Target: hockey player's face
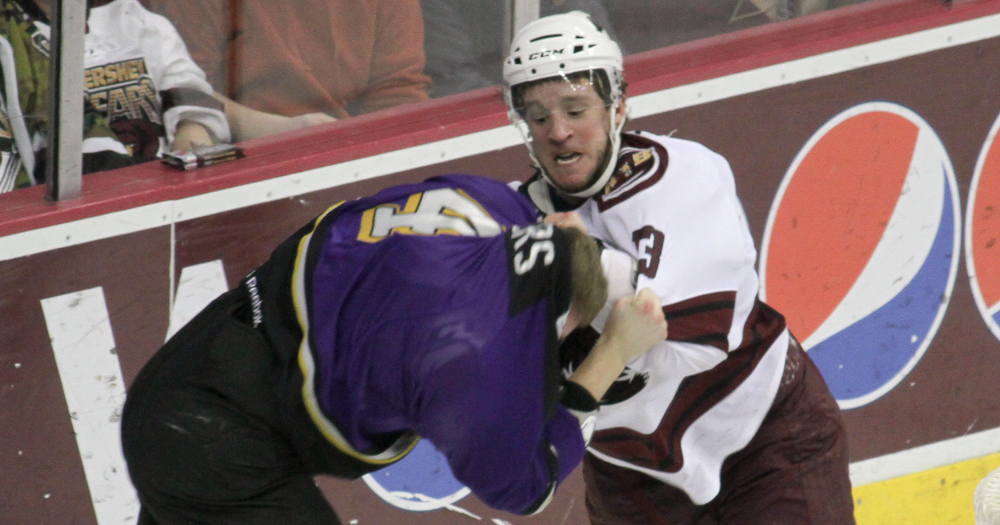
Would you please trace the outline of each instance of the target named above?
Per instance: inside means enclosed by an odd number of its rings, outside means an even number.
[[[609,132],[611,124],[608,106],[598,94],[593,84],[588,79],[575,82],[558,80],[550,82],[545,82],[526,88],[523,94],[523,116],[531,135],[532,147],[537,160],[560,189],[570,193],[586,189],[604,167],[610,146]]]

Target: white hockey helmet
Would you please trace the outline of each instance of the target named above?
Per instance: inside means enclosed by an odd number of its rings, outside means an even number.
[[[609,137],[611,148],[607,163],[599,177],[586,189],[569,195],[576,197],[589,197],[603,188],[613,173],[620,144],[620,133],[625,121],[615,125],[615,116],[622,101],[623,67],[623,56],[620,48],[605,30],[591,20],[589,15],[580,10],[567,13],[548,16],[533,21],[520,30],[512,41],[510,54],[505,61],[503,69],[503,92],[510,120],[522,134],[533,160],[547,181],[555,186],[544,169],[535,157],[527,127],[520,113],[518,87],[536,81],[560,77],[565,79],[572,74],[589,71],[602,78],[594,83],[611,108]]]

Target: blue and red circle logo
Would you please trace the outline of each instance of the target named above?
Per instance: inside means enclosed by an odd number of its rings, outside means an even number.
[[[819,368],[842,408],[853,408],[872,402],[896,386],[917,363],[934,338],[949,302],[957,275],[961,221],[956,181],[950,159],[934,130],[916,113],[893,103],[873,102],[851,107],[822,126],[800,151],[782,181],[771,208],[762,243],[760,270],[762,298],[785,315],[789,326]]]
[[[967,210],[965,238],[966,264],[974,298],[981,314],[995,336],[1000,340],[1000,241],[1000,176],[1000,141],[996,140],[1000,128],[1000,116],[994,123],[979,156],[970,188]]]

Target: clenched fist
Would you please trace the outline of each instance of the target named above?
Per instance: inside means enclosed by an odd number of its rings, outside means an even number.
[[[644,288],[634,297],[623,297],[616,302],[603,332],[585,360],[570,378],[588,390],[596,399],[600,399],[631,360],[647,351],[667,337],[667,325],[658,296],[650,288]]]
[[[605,327],[604,334],[616,343],[612,346],[618,353],[623,367],[634,358],[644,353],[657,343],[665,340],[667,333],[667,325],[659,299],[651,289],[645,287],[634,297],[623,297],[617,301]]]

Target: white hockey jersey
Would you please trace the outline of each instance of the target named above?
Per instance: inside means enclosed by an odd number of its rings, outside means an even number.
[[[641,472],[685,491],[697,505],[710,502],[720,490],[720,469],[726,457],[748,445],[773,403],[782,375],[790,336],[781,315],[757,299],[759,283],[755,268],[756,250],[741,203],[737,196],[732,171],[723,157],[694,142],[641,132],[624,134],[615,174],[603,191],[577,208],[592,235],[638,260],[637,289],[649,287],[659,295],[668,324],[668,339],[631,362],[603,399],[589,452],[606,461]],[[566,210],[543,180],[536,176],[522,187],[543,213]],[[584,352],[598,335],[592,329],[590,339],[579,345]]]
[[[203,125],[221,142],[231,141],[230,131],[221,103],[212,97],[213,90],[203,72],[191,58],[184,43],[175,28],[165,17],[147,11],[137,0],[115,0],[107,5],[91,8],[88,19],[88,30],[85,40],[85,95],[107,119],[118,136],[131,150],[134,155],[152,157],[162,153],[173,140],[176,127],[180,121],[189,120]]]

